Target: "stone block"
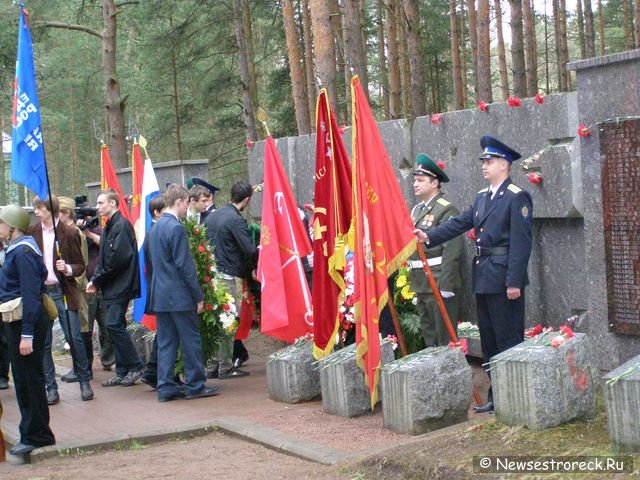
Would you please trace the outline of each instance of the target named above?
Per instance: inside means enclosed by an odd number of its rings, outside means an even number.
[[[472,396],[472,372],[461,349],[445,347],[438,347],[423,350],[385,365],[381,372],[381,393],[384,423],[384,427],[399,433],[421,434],[468,420],[468,411]]]
[[[609,437],[613,448],[620,451],[640,452],[640,356],[637,356],[609,373],[604,378],[605,382],[604,387],[605,405],[607,413]]]
[[[476,358],[483,359],[483,355],[480,338],[478,333],[478,335],[472,335],[459,337],[466,339],[468,348],[467,353],[468,356]]]
[[[319,366],[322,395],[323,412],[346,417],[354,417],[365,413],[371,410],[371,400],[368,388],[365,384],[363,371],[357,366],[355,356],[355,343],[338,351],[318,362]],[[395,360],[391,342],[383,341],[381,345],[381,366]]]
[[[272,400],[287,403],[297,403],[314,399],[321,394],[320,379],[320,374],[312,354],[313,348],[313,342],[301,341],[278,351],[268,356],[266,362],[266,371],[269,396]]]
[[[560,347],[551,347],[549,341],[559,333],[552,332],[529,339],[497,355],[492,358],[491,375],[496,415],[498,420],[511,425],[523,425],[536,430],[556,426],[576,418],[593,418],[596,413],[596,379],[597,373],[591,353],[591,346],[587,334],[577,333]]]

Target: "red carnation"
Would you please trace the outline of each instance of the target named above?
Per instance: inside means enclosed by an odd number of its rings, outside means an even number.
[[[543,179],[543,178],[542,174],[536,172],[534,173],[530,173],[528,176],[529,181],[534,184],[537,184],[542,183]]]
[[[534,98],[537,103],[542,104],[543,104],[545,100],[544,101],[544,96],[539,93],[534,97]]]
[[[205,276],[204,279],[206,283],[209,283],[211,280],[212,279],[208,276]]]
[[[439,113],[438,113],[431,115],[431,122],[433,125],[437,125],[441,123],[442,117]]]
[[[228,303],[223,305],[223,309],[226,311],[230,311],[231,309],[231,307]]]
[[[201,245],[199,247],[198,245],[198,250],[200,253],[204,253],[205,251],[205,247]]]
[[[314,208],[313,204],[307,203],[306,202],[303,206],[304,210],[308,211],[312,211]]]
[[[466,234],[469,239],[473,241],[476,241],[477,238],[475,234],[475,230],[474,229],[470,229]]]
[[[206,304],[204,307],[205,310],[207,311],[211,311],[215,308],[212,307],[214,306],[210,304]]]
[[[509,97],[507,101],[507,104],[511,107],[517,107],[521,106],[521,99],[517,97]]]
[[[200,233],[199,229],[197,228],[194,229],[194,234],[197,235],[201,234]]]
[[[525,337],[533,337],[542,333],[544,329],[543,329],[542,325],[538,324],[525,332]]]
[[[574,337],[574,333],[572,329],[566,325],[561,325],[559,328],[559,329],[563,335],[567,338],[571,338]]]
[[[256,143],[249,139],[246,139],[246,140],[245,144],[247,149],[252,149],[255,144]]]
[[[446,167],[446,166],[445,162],[441,161],[439,161],[435,164],[441,169],[445,169]]]
[[[586,125],[582,124],[578,127],[578,135],[582,137],[588,137],[590,134],[589,128]]]
[[[478,104],[478,106],[479,110],[483,112],[487,112],[488,110],[488,104],[484,101],[480,101]]]

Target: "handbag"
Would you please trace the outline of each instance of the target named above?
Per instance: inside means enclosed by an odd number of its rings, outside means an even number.
[[[42,305],[46,313],[49,320],[54,321],[58,316],[58,310],[55,302],[48,294],[44,293],[42,296]]]
[[[18,297],[14,299],[0,304],[0,312],[2,316],[2,321],[5,323],[9,323],[17,321],[22,319],[23,312],[23,308],[22,297]]]

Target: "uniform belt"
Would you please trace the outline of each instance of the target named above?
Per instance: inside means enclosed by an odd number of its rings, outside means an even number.
[[[481,247],[477,246],[475,250],[475,256],[479,257],[481,256],[504,255],[508,255],[509,251],[508,247],[495,247],[491,248],[487,247]]]
[[[56,284],[45,284],[45,288],[50,291],[52,290],[56,290],[60,288],[60,286],[57,282]]]
[[[422,269],[423,267],[423,262],[420,260],[409,260],[409,265],[411,269]],[[438,257],[435,257],[430,259],[426,259],[429,266],[434,266],[441,265],[442,263],[442,256]]]

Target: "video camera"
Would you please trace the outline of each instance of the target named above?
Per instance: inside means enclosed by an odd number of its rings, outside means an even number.
[[[81,230],[85,230],[99,226],[100,222],[96,208],[86,206],[87,199],[86,195],[76,195],[74,199],[76,206],[74,210],[76,218],[76,220],[84,220],[84,224],[78,226]]]

